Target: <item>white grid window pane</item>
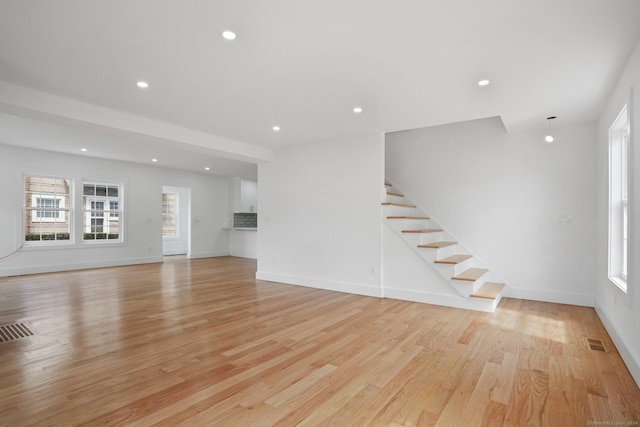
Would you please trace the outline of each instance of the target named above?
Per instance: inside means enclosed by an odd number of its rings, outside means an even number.
[[[88,241],[104,242],[107,241],[121,241],[122,237],[120,224],[122,216],[120,194],[121,194],[120,187],[114,184],[95,182],[83,182],[83,203],[85,211],[84,216],[84,231],[83,240]]]

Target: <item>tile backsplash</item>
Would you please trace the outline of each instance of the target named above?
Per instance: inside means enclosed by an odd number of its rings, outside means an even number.
[[[234,213],[233,228],[257,228],[257,213]]]

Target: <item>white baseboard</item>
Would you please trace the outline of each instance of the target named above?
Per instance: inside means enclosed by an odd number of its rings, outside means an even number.
[[[360,295],[378,297],[382,297],[382,292],[381,288],[377,287],[351,283],[304,277],[284,275],[258,271],[256,274],[256,279],[261,280],[308,287]]]
[[[224,251],[220,251],[200,252],[196,253],[192,252],[190,258],[190,259],[207,258],[216,257],[229,256],[230,254],[228,250]]]
[[[514,288],[507,285],[504,290],[503,296],[511,298],[530,300],[564,304],[591,307],[595,306],[595,295],[570,293],[552,291]]]
[[[620,355],[639,388],[640,386],[640,357],[631,350],[631,348],[623,337],[611,321],[610,317],[602,307],[596,306],[595,309],[600,319],[615,345]]]
[[[252,259],[257,260],[257,257],[250,254],[245,254],[231,253],[228,255],[235,257],[248,259]]]
[[[183,250],[177,250],[173,251],[163,251],[163,256],[168,256],[181,255],[185,255],[187,252]]]
[[[499,301],[487,299],[473,298],[467,298],[460,296],[419,292],[411,290],[407,290],[391,288],[384,288],[384,297],[389,298],[423,303],[450,307],[471,310],[487,312],[493,312]]]
[[[150,263],[159,263],[163,262],[163,256],[150,256],[152,257],[118,259],[93,261],[50,265],[42,265],[23,267],[9,268],[0,270],[0,277],[14,276],[34,274],[55,272],[99,268]]]
[[[406,290],[385,288],[383,293],[383,289],[375,287],[357,284],[304,277],[293,276],[263,272],[256,272],[256,279],[327,290],[381,298],[388,298],[446,306],[457,308],[468,309],[487,312],[493,312],[497,303],[491,300],[482,299],[457,297],[448,295],[429,294]]]

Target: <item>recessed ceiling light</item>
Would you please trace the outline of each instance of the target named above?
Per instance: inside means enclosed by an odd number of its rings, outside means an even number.
[[[477,82],[479,83],[476,83],[480,86],[485,86],[489,85],[490,81],[486,79],[484,79]]]
[[[205,167],[205,170],[208,171],[210,170],[210,167]]]
[[[353,112],[357,114],[362,113],[363,109],[360,107],[355,107],[354,109],[353,107]]]
[[[81,148],[80,150],[83,152],[87,152],[88,151],[87,148]]]
[[[545,141],[548,143],[552,143],[554,141],[554,137],[552,135],[549,135],[545,136]]]
[[[156,162],[159,161],[155,158],[152,158],[151,160],[152,162]]]
[[[148,82],[144,81],[138,81],[136,84],[138,88],[145,89],[149,87],[149,86]]]
[[[233,40],[236,38],[236,34],[234,32],[227,30],[222,33],[223,38],[227,40]]]
[[[274,126],[272,127],[273,131],[277,132],[280,131],[281,128],[280,127],[276,125],[277,126]]]

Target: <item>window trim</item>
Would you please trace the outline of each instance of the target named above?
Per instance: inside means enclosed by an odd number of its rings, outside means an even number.
[[[70,247],[76,245],[74,227],[75,221],[73,208],[74,204],[74,198],[75,184],[74,179],[67,176],[56,175],[31,171],[23,171],[22,176],[22,210],[21,229],[22,243],[24,250],[45,250],[53,246],[60,247]],[[38,208],[36,200],[37,198],[36,193],[32,192],[31,206],[27,206],[26,199],[28,192],[26,184],[26,178],[41,178],[63,180],[68,187],[68,194],[54,193],[48,198],[55,198],[61,200],[61,207],[57,208]],[[34,224],[42,223],[49,224],[61,223],[67,225],[68,231],[61,234],[69,234],[69,239],[51,240],[27,240],[27,222]],[[33,215],[30,221],[27,221],[27,211],[36,212],[39,210],[45,210],[58,211],[63,219],[61,220],[43,218],[42,221],[33,221]],[[64,206],[65,196],[69,198],[69,206]]]
[[[628,249],[629,219],[629,196],[630,170],[629,166],[631,145],[630,112],[629,103],[626,103],[619,112],[609,129],[608,151],[609,157],[608,167],[609,171],[608,220],[608,277],[612,283],[624,293],[628,293],[628,272],[624,270],[628,265],[629,253]]]
[[[31,202],[31,207],[26,209],[36,213],[31,218],[31,223],[39,223],[44,222],[49,223],[66,222],[65,218],[69,216],[69,208],[64,207],[64,196],[59,196],[55,195],[49,196],[40,194],[42,195],[33,196]],[[60,201],[58,207],[39,207],[37,201],[41,199],[50,200],[56,200]],[[50,218],[46,217],[41,218],[38,214],[41,211],[57,212],[59,216],[55,218],[51,217]]]
[[[94,245],[104,246],[106,245],[119,246],[125,244],[124,215],[124,183],[109,180],[99,179],[82,179],[81,183],[82,207],[82,222],[81,226],[82,234],[81,244],[89,246]],[[89,229],[91,229],[91,219],[98,218],[103,219],[103,227],[107,227],[107,234],[114,234],[109,232],[108,225],[109,221],[118,221],[118,239],[84,239],[85,234],[95,232],[87,231],[87,218],[89,218]],[[107,190],[105,196],[93,194],[91,195],[84,193],[85,185],[103,185],[107,186]],[[95,209],[91,209],[91,201],[104,202],[103,217],[97,217],[92,214]],[[118,197],[109,196],[108,187],[117,187],[118,189]],[[112,201],[117,201],[119,209],[115,212],[110,209]]]

